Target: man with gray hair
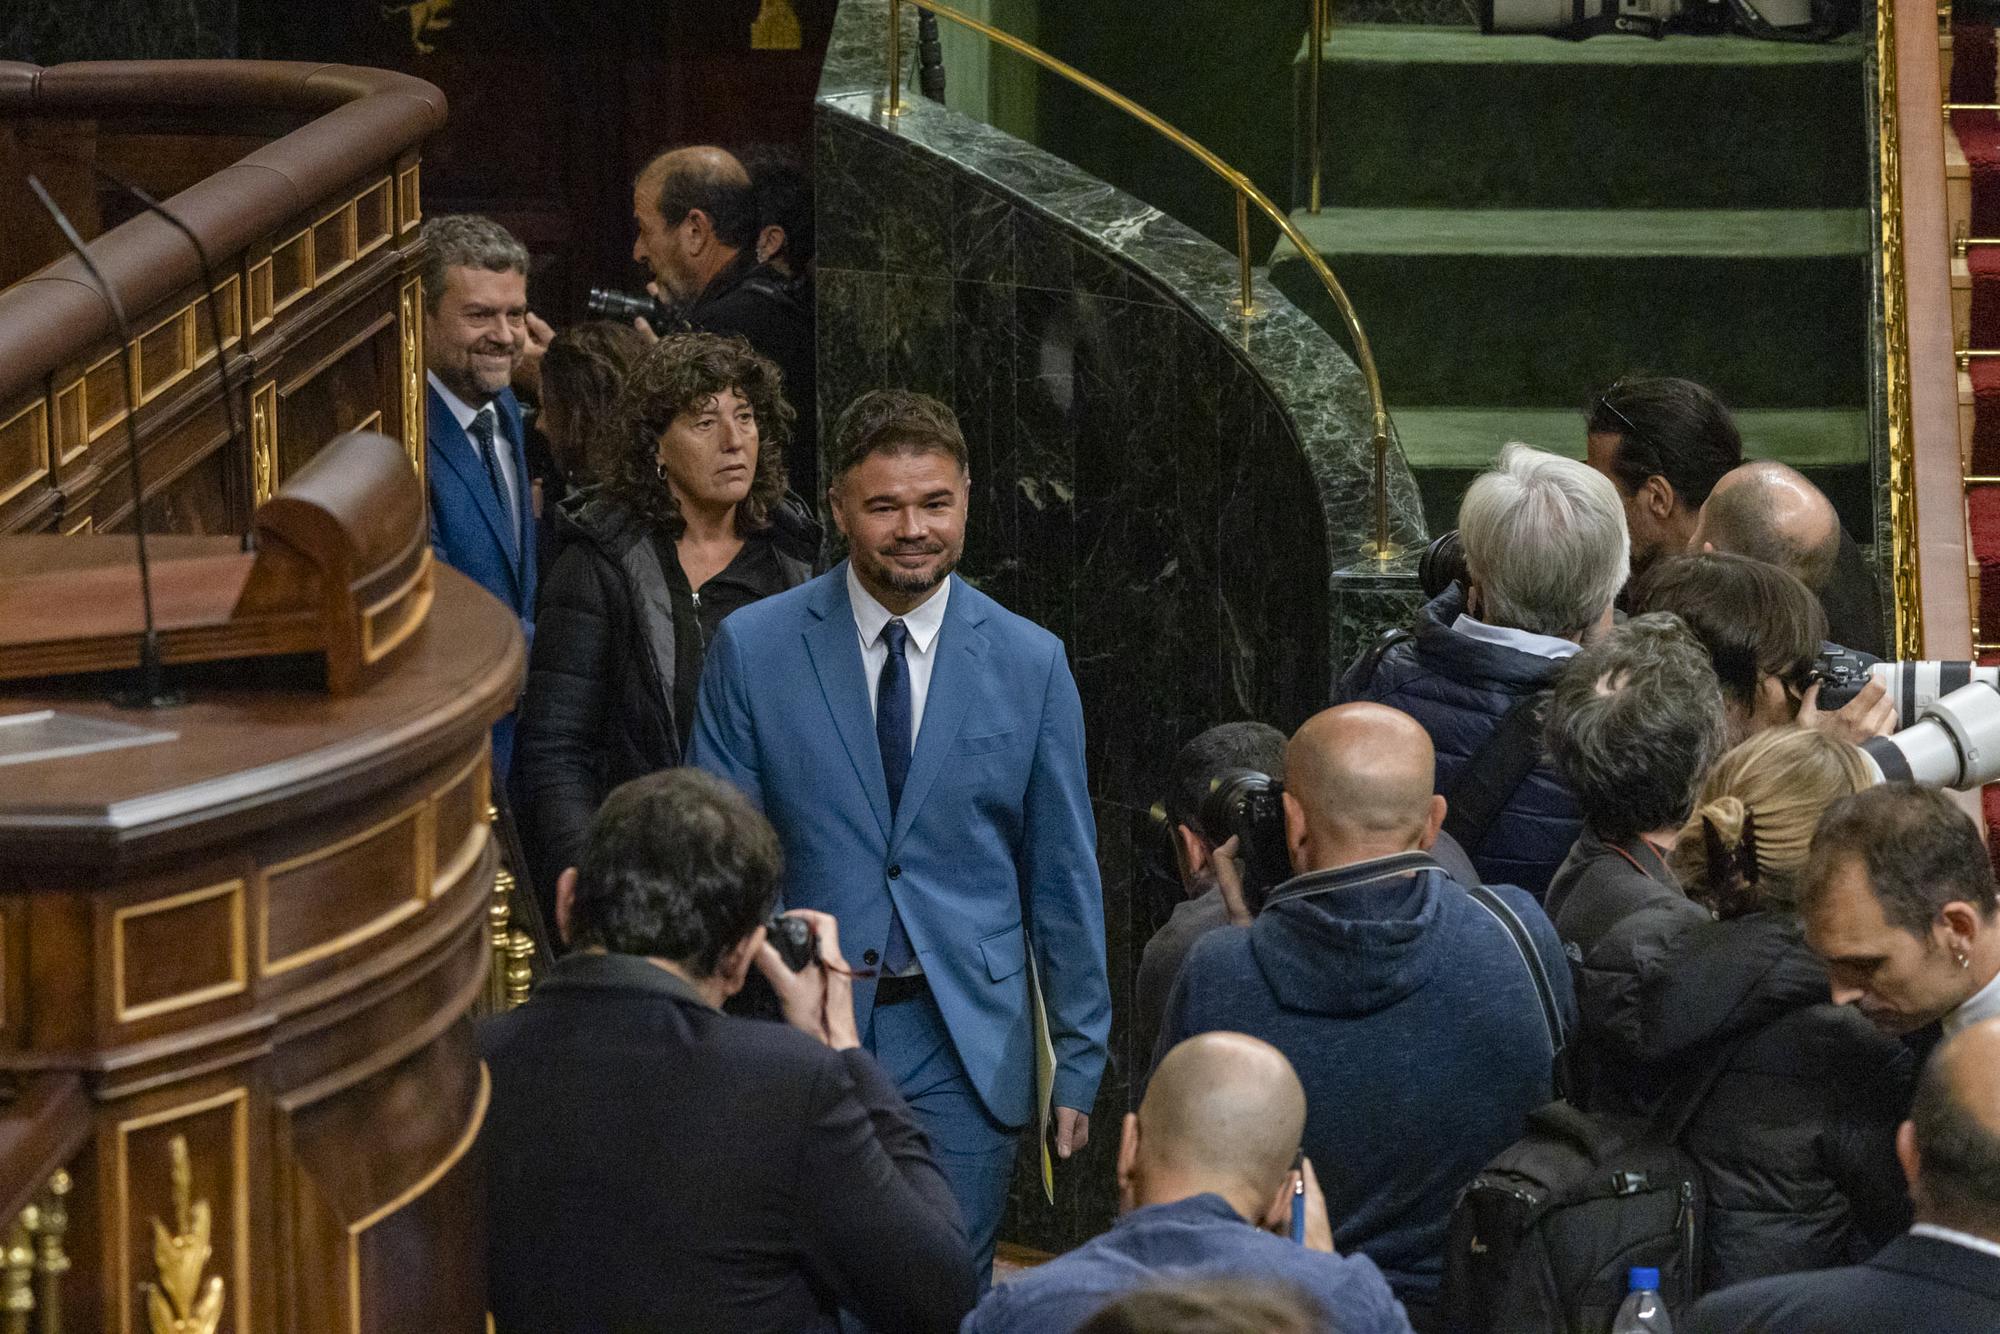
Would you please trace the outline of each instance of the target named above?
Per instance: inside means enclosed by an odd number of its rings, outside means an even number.
[[[1586,465],[1513,442],[1503,449],[1497,466],[1473,481],[1458,515],[1468,575],[1422,609],[1415,630],[1371,649],[1344,677],[1336,693],[1338,701],[1373,700],[1404,710],[1421,722],[1437,749],[1436,791],[1447,797],[1452,814],[1445,828],[1469,855],[1484,882],[1515,884],[1540,898],[1582,828],[1576,801],[1540,749],[1540,714],[1562,663],[1610,623],[1611,607],[1629,571],[1628,533],[1617,489]]]
[[[432,547],[437,557],[473,579],[514,612],[532,641],[537,579],[536,536],[521,410],[508,384],[527,346],[527,251],[510,233],[489,219],[472,214],[435,217],[423,226],[424,355],[427,377],[426,472],[430,501]],[[493,729],[493,764],[496,782],[505,778],[511,754],[513,718],[511,711]]]

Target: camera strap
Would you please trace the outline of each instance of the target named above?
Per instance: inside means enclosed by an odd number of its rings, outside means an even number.
[[[1446,796],[1447,812],[1443,827],[1475,861],[1491,826],[1542,759],[1541,733],[1545,708],[1552,692],[1544,688],[1519,700],[1504,714],[1495,729],[1468,759]]]

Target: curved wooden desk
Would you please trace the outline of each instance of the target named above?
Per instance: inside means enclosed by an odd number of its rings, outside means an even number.
[[[170,741],[0,767],[0,1068],[17,1083],[16,1118],[43,1106],[50,1140],[74,1133],[84,1099],[56,1096],[78,1083],[87,1097],[89,1145],[70,1162],[68,1250],[74,1267],[61,1285],[70,1330],[148,1331],[157,1218],[170,1234],[190,1230],[207,1204],[213,1250],[199,1281],[223,1280],[222,1331],[477,1331],[485,1328],[481,1180],[467,1156],[486,1107],[487,1085],[465,1013],[483,987],[489,954],[484,926],[496,861],[487,823],[489,726],[513,701],[524,667],[519,626],[503,608],[455,571],[439,566],[431,616],[365,691],[333,697],[314,679],[287,684],[281,667],[236,664],[212,669],[185,706],[153,714],[121,711],[91,695],[0,691],[0,715],[45,708],[176,733]],[[186,1208],[176,1207],[175,1141],[186,1143]],[[18,1131],[0,1111],[0,1156]]]

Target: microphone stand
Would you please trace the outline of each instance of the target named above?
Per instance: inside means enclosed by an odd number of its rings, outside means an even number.
[[[136,418],[137,407],[132,354],[133,335],[122,302],[89,255],[81,236],[35,175],[30,172],[26,182],[49,215],[107,303],[118,331],[126,401],[125,430],[144,623],[136,688],[112,694],[113,702],[122,707],[159,709],[185,703],[185,695],[166,687],[161,663],[150,580],[144,496]]]

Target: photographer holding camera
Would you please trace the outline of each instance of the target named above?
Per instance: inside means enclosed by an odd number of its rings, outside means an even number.
[[[1491,1157],[1520,1136],[1527,1113],[1551,1097],[1553,1045],[1574,1021],[1570,976],[1553,928],[1528,894],[1508,886],[1484,891],[1456,883],[1428,853],[1446,816],[1447,800],[1434,794],[1432,746],[1423,728],[1405,713],[1359,702],[1327,710],[1308,720],[1286,747],[1282,821],[1294,877],[1272,889],[1250,927],[1212,931],[1194,943],[1169,1000],[1156,1050],[1157,1060],[1193,1034],[1223,1030],[1259,1037],[1287,1056],[1306,1092],[1305,1154],[1326,1167],[1325,1189],[1338,1252],[1374,1259],[1416,1322],[1436,1301],[1448,1215],[1459,1192]],[[1239,872],[1227,843],[1214,854],[1215,872],[1226,889]],[[1412,1129],[1421,1129],[1423,1152],[1411,1152]],[[1535,972],[1549,981],[1546,1003]]]
[[[487,1174],[489,1305],[499,1332],[834,1330],[836,1303],[877,1329],[952,1331],[974,1302],[974,1277],[958,1209],[906,1104],[860,1044],[835,918],[803,911],[772,919],[782,855],[772,826],[728,785],[695,770],[675,768],[632,781],[613,791],[592,825],[580,865],[563,872],[558,888],[557,923],[572,948],[522,1007],[484,1022],[479,1035],[493,1090],[481,1137]],[[786,1024],[735,1018],[720,1011],[755,966],[777,991]]]

